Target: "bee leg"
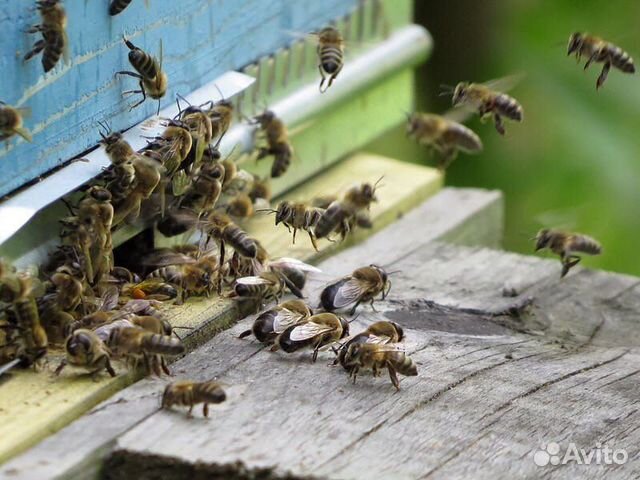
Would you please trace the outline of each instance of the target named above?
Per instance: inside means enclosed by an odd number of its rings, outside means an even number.
[[[143,77],[139,74],[135,72],[127,71],[119,71],[115,72],[114,76],[121,75],[126,75],[142,80]]]
[[[324,72],[321,65],[319,63],[318,67],[321,77],[321,81],[319,87],[320,94],[321,93],[325,93],[326,91],[326,87],[323,91],[323,87],[326,80],[326,78],[324,74]]]
[[[192,417],[193,419],[192,409],[193,411],[193,404],[191,404],[187,414],[187,418],[191,419]]]
[[[567,256],[562,260],[563,268],[562,270],[561,277],[562,278],[567,275],[571,268],[575,266],[580,262],[581,258],[576,256]]]
[[[370,306],[372,310],[376,313],[378,313],[378,312],[375,307],[374,304],[374,300],[373,298],[370,302]]]
[[[38,40],[34,45],[31,51],[29,51],[24,57],[25,62],[41,52],[43,51],[46,46],[46,42],[43,40]]]
[[[604,65],[602,70],[597,80],[596,88],[599,89],[604,83],[608,75],[611,65],[611,64],[608,60]]]
[[[115,377],[117,375],[111,364],[110,359],[107,357],[106,356],[105,367],[107,371],[111,377]]]
[[[219,266],[217,284],[217,292],[220,296],[222,292],[222,279],[223,275],[222,272],[222,268],[224,263],[225,251],[225,241],[221,239],[219,249]]]
[[[297,234],[297,228],[294,228],[293,231],[293,239],[292,243],[295,244],[296,232]]]
[[[56,376],[59,376],[62,371],[67,365],[67,360],[65,359],[63,359],[60,364],[56,369],[54,373],[55,373]]]
[[[355,314],[357,308],[361,302],[361,300],[358,300],[351,310],[350,309],[349,315],[351,315],[351,316]]]
[[[316,362],[319,351],[320,345],[318,344],[314,349],[312,357],[312,363],[314,363]]]
[[[387,367],[389,374],[391,380],[393,385],[396,389],[398,391],[400,390],[399,383],[395,369],[390,362],[387,362]]]
[[[359,370],[359,367],[354,367],[354,368],[351,373],[352,379],[352,383],[355,384],[356,382],[357,374]]]
[[[319,251],[315,236],[311,231],[308,231],[309,236],[312,244],[316,252]]]
[[[505,133],[505,129],[500,115],[498,114],[494,114],[494,119],[495,127],[499,134],[504,135]]]
[[[208,417],[209,411],[209,405],[208,403],[204,403],[203,408],[203,413],[204,417]]]
[[[595,51],[588,59],[584,66],[583,70],[586,70],[595,59],[598,55],[600,53],[599,51]]]
[[[172,376],[171,370],[169,368],[164,357],[161,356],[160,359],[160,364],[163,371],[167,376]]]
[[[146,93],[143,82],[141,80],[139,84],[140,86],[140,91],[135,91],[135,93],[141,93],[142,95],[142,99],[133,105],[129,108],[129,111],[131,111],[143,103],[146,99]],[[123,92],[123,94],[127,93],[128,92]]]

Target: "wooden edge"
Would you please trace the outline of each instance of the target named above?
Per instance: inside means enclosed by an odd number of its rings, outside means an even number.
[[[151,379],[151,388],[148,381],[139,383],[117,394],[68,426],[19,457],[6,464],[0,471],[0,475],[11,473],[16,479],[27,473],[41,477],[93,478],[101,460],[106,456],[115,438],[141,422],[158,409],[156,396],[149,395],[150,388],[154,393],[162,384],[160,380]],[[502,218],[502,197],[499,192],[474,189],[457,189],[447,188],[404,216],[402,224],[413,224],[415,219],[423,218],[424,222],[415,222],[416,228],[425,241],[441,239],[451,231],[469,229],[480,232],[474,225],[476,217],[483,217],[485,211],[495,211],[489,218]],[[145,399],[145,407],[130,409],[128,403],[130,398]],[[474,239],[480,245],[487,245],[487,240],[476,235]],[[387,229],[373,237],[397,231],[394,229]],[[496,222],[493,227],[499,230],[501,223]],[[48,461],[53,457],[57,458],[55,462]],[[372,236],[363,247],[372,241]]]
[[[35,374],[31,371],[17,371],[4,381],[0,390],[0,463],[5,461],[28,448],[59,429],[97,404],[138,379],[137,375],[127,374],[94,382],[88,375],[79,375],[77,370],[68,367],[58,378],[52,372],[62,355],[51,352],[47,371]],[[380,193],[381,203],[373,206],[371,214],[376,229],[384,227],[401,213],[418,204],[439,189],[442,183],[442,176],[434,170],[369,154],[357,154],[324,172],[290,194],[288,198],[312,198],[317,195],[335,193],[357,181],[375,181],[383,175],[388,181]],[[193,328],[185,338],[187,349],[191,350],[234,322],[240,313],[236,302],[217,298],[206,300],[197,298],[180,307],[167,306],[166,312],[174,326]],[[284,226],[277,229],[272,225],[273,217],[267,216],[248,222],[247,229],[271,251],[274,258],[284,254],[308,261],[316,254],[310,245],[301,240],[293,248],[289,248],[291,239]],[[337,247],[323,239],[319,244],[321,250]],[[122,372],[124,367],[118,364],[117,371]],[[365,235],[371,232],[360,232]]]

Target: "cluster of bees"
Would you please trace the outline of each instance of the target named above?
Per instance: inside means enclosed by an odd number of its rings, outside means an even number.
[[[359,304],[387,294],[391,285],[384,269],[374,265],[360,268],[327,286],[320,295],[321,310],[315,311],[302,299],[307,274],[318,269],[293,258],[271,259],[264,247],[241,227],[242,221],[260,211],[275,214],[275,225],[283,224],[295,238],[298,230],[304,231],[317,251],[317,238],[344,239],[356,228],[371,228],[369,210],[380,182],[356,184],[339,195],[320,197],[308,202],[283,201],[272,209],[269,182],[241,169],[230,158],[222,159],[218,146],[232,123],[234,107],[226,98],[193,106],[178,96],[178,115],[163,120],[164,132],[148,140],[145,148],[136,152],[120,133],[111,131],[107,123],[100,122],[101,142],[112,164],[90,185],[83,188],[79,200],[66,202],[70,215],[60,221],[62,242],[39,272],[18,271],[6,263],[0,265],[0,374],[13,366],[41,367],[51,346],[63,346],[66,355],[55,371],[58,375],[67,365],[82,368],[96,377],[103,371],[115,377],[112,359],[123,359],[131,369],[142,363],[148,374],[171,374],[165,358],[185,352],[184,344],[162,312],[162,302],[182,303],[190,296],[224,295],[258,303],[279,302],[288,291],[296,296],[262,312],[241,338],[253,334],[257,340],[285,353],[311,348],[314,362],[320,351],[332,349],[341,365],[354,381],[361,370],[371,370],[376,377],[385,367],[395,388],[400,389],[397,374],[417,375],[417,366],[403,350],[404,330],[394,322],[378,321],[356,335],[349,335],[349,322],[334,312],[349,309],[352,316]],[[407,134],[439,154],[439,168],[446,169],[461,151],[475,154],[483,149],[479,136],[459,122],[474,110],[482,119],[491,118],[499,134],[505,135],[504,120],[523,121],[523,109],[519,102],[499,88],[505,81],[482,84],[463,82],[447,90],[455,109],[444,115],[417,113],[408,115]],[[112,231],[120,226],[146,222],[168,237],[198,231],[198,243],[141,251],[127,268],[114,264]],[[66,17],[61,0],[39,0],[37,4],[43,22],[28,31],[42,34],[25,60],[41,53],[45,72],[53,68],[67,49]],[[263,146],[257,147],[257,158],[273,157],[271,177],[285,175],[295,155],[284,122],[269,110],[248,120],[263,134]],[[157,59],[124,38],[133,71],[116,72],[138,79],[139,89],[123,93],[142,95],[133,109],[149,98],[159,100],[165,96],[169,80],[162,68],[162,45]],[[596,85],[600,89],[611,67],[633,74],[633,61],[621,48],[590,35],[572,34],[567,53],[588,57],[585,68],[594,62],[604,64]],[[562,257],[562,277],[581,260],[577,253],[599,254],[602,247],[589,236],[545,229],[536,235],[536,249],[548,248]],[[215,382],[176,382],[166,386],[162,406],[185,405],[203,404],[206,417],[209,404],[225,401],[225,390]],[[318,67],[321,75],[320,92],[327,92],[343,67],[343,41],[339,30],[329,26],[318,33]],[[0,141],[18,135],[30,142],[31,136],[23,125],[21,110],[0,104]],[[131,0],[115,0],[109,3],[109,13],[114,16],[125,10]]]

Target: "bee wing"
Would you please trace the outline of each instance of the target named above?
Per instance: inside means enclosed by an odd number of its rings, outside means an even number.
[[[191,184],[191,180],[188,174],[184,170],[180,170],[174,174],[172,178],[172,192],[175,197],[181,196],[185,193]]]
[[[14,131],[25,140],[29,142],[32,142],[32,138],[31,134],[28,129],[27,129],[23,127],[18,127],[20,128],[15,128]]]
[[[101,305],[99,306],[99,310],[104,311],[110,311],[116,308],[118,304],[119,296],[119,292],[116,286],[109,286],[103,294],[101,298]]]
[[[448,110],[441,116],[448,120],[459,123],[463,123],[469,119],[475,112],[473,108],[468,106],[468,104],[461,105],[462,106]]]
[[[365,283],[355,279],[350,279],[345,282],[337,291],[333,301],[333,306],[337,309],[343,308],[355,302],[363,295]]]
[[[262,277],[256,276],[250,276],[246,277],[242,277],[236,280],[237,285],[238,284],[249,285],[270,285],[274,282],[272,282]]]
[[[282,332],[289,327],[295,325],[300,322],[304,318],[300,314],[285,309],[278,312],[275,317],[273,322],[273,326],[274,332],[278,333]]]
[[[367,339],[366,343],[375,344],[388,344],[390,340],[390,337],[385,335],[379,335],[381,336],[370,334]]]
[[[394,343],[392,344],[382,344],[377,346],[376,349],[377,351],[392,352],[405,352],[405,345],[398,343]]]
[[[289,336],[292,341],[301,341],[313,338],[324,333],[331,331],[332,327],[325,325],[318,324],[313,322],[309,322],[297,326],[292,329]]]
[[[312,272],[319,273],[322,271],[314,266],[308,264],[300,260],[292,258],[284,257],[269,262],[269,266],[277,268],[293,268],[307,272]]]
[[[188,255],[181,253],[169,251],[161,251],[159,252],[154,252],[146,256],[141,263],[146,266],[154,266],[159,268],[170,265],[189,264],[197,263],[196,259]]]
[[[483,85],[493,91],[500,92],[508,92],[514,88],[524,79],[525,75],[524,73],[515,74],[500,78],[491,80],[483,83]]]

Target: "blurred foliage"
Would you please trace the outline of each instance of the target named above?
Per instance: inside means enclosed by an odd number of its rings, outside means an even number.
[[[613,68],[603,88],[596,93],[595,82],[602,66],[594,63],[585,73],[575,60],[566,56],[566,42],[573,31],[588,31],[618,44],[640,62],[640,31],[636,28],[640,14],[640,1],[505,0],[494,1],[456,0],[445,2],[416,0],[416,21],[425,25],[433,35],[435,44],[433,56],[417,76],[418,109],[441,112],[448,108],[447,97],[437,97],[440,83],[453,84],[462,80],[483,81],[523,71],[527,77],[511,92],[524,106],[525,118],[523,124],[507,123],[507,136],[500,137],[490,122],[482,124],[476,117],[467,124],[483,138],[485,151],[479,156],[460,156],[447,173],[447,185],[501,189],[506,194],[506,249],[532,253],[531,238],[540,227],[560,227],[592,235],[603,243],[604,254],[584,261],[588,266],[640,275],[640,260],[634,244],[640,240],[640,216],[637,212],[640,201],[640,76],[623,74]],[[404,133],[397,131],[376,144],[384,153],[427,163],[432,162],[422,150],[400,138]]]

